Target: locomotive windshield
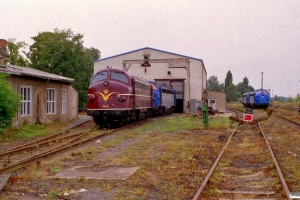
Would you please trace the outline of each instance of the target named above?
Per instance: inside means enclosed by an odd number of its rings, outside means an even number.
[[[91,84],[93,84],[99,81],[107,79],[107,73],[109,72],[104,71],[106,72],[104,72],[97,74],[95,75],[97,76],[93,76],[95,77],[91,80]]]
[[[150,83],[152,87],[153,90],[158,90],[157,86],[155,84],[151,83]]]
[[[111,74],[111,79],[117,80],[122,82],[127,83],[129,82],[127,76],[120,72],[114,72],[114,70]]]

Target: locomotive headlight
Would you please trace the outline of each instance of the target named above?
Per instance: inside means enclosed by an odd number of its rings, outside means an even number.
[[[103,84],[104,86],[108,86],[109,84],[109,82],[108,81],[104,81]]]
[[[95,98],[94,94],[88,94],[88,100],[89,102],[93,102]]]
[[[120,96],[118,99],[119,102],[123,102],[127,100],[125,99],[127,98]]]

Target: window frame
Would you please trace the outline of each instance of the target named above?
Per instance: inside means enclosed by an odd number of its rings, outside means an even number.
[[[56,93],[56,88],[47,88],[47,114],[56,114],[56,96],[57,98]],[[50,97],[49,95],[50,93]]]
[[[20,88],[21,98],[21,107],[20,116],[31,116],[32,114],[32,95],[33,91],[32,86],[21,85]],[[27,92],[31,93],[29,95],[25,95],[29,93]]]
[[[67,93],[66,89],[62,89],[62,113],[66,113],[67,108],[66,106],[67,100],[66,102],[67,97]]]

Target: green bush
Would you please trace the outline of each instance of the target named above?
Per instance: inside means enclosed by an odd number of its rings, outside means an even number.
[[[9,75],[7,74],[0,73],[0,122],[0,134],[5,129],[11,126],[12,120],[18,110],[18,109],[20,105],[21,96],[15,92],[13,90],[11,84],[7,81],[4,79]]]

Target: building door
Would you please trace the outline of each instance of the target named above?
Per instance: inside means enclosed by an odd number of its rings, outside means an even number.
[[[216,110],[216,99],[208,99],[208,107],[210,107],[214,109],[212,110]]]
[[[183,106],[184,92],[183,81],[171,81],[171,86],[175,89],[176,93],[176,113],[183,113]]]

